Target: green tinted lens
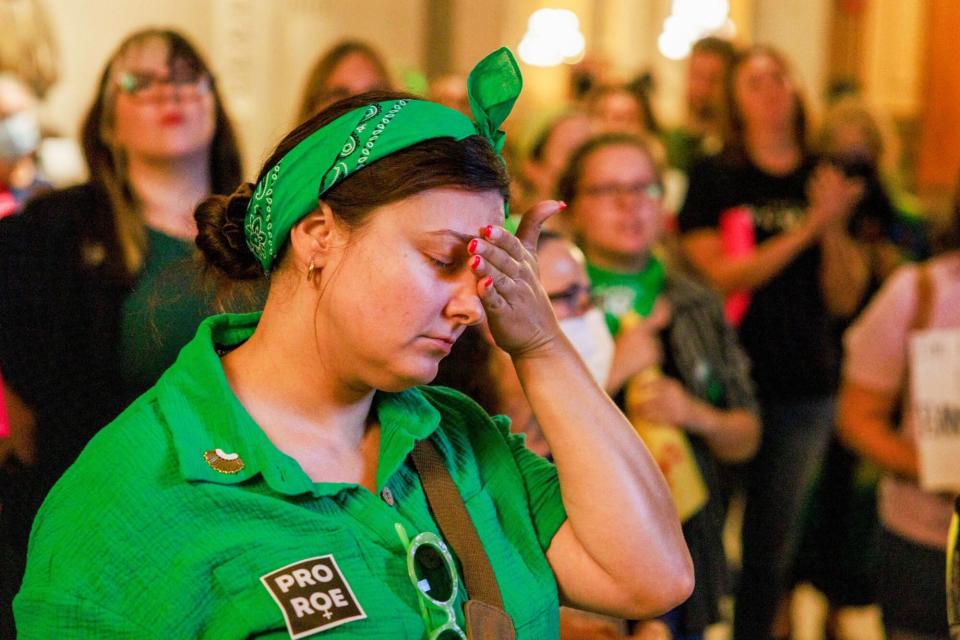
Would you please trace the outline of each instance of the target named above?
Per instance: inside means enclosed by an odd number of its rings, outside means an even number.
[[[118,84],[121,90],[128,94],[136,93],[143,90],[151,83],[152,79],[146,76],[127,71],[121,73],[118,80]]]
[[[452,567],[448,567],[440,551],[431,544],[421,544],[414,553],[414,567],[418,586],[425,596],[438,603],[444,603],[450,600],[453,593],[453,582],[451,573]]]

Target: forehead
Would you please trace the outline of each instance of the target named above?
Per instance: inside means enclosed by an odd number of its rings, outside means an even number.
[[[116,63],[119,69],[151,69],[164,68],[170,63],[171,49],[169,42],[159,36],[153,36],[131,44],[117,59]]]
[[[637,98],[625,90],[615,90],[607,93],[599,97],[597,105],[601,109],[630,109],[639,108]]]
[[[752,56],[741,65],[739,71],[738,76],[742,77],[747,76],[770,75],[782,75],[786,72],[781,63],[772,56],[765,53],[761,53]]]
[[[625,144],[616,144],[602,147],[589,154],[584,161],[582,179],[586,180],[611,177],[621,177],[625,179],[637,178],[650,179],[655,173],[653,164],[648,154],[643,150],[633,145]]]
[[[585,270],[583,256],[576,247],[564,240],[558,239],[551,239],[541,245],[538,252],[538,264],[541,282],[548,293],[555,293],[568,288],[571,284],[586,283],[588,278]]]
[[[725,66],[725,61],[720,55],[707,51],[692,53],[689,63],[691,73],[711,75],[721,75]]]
[[[555,123],[549,132],[547,141],[547,145],[564,142],[573,139],[581,139],[589,136],[591,131],[591,120],[584,114],[577,114],[561,118]]]
[[[336,65],[333,70],[328,81],[332,85],[338,82],[356,81],[357,77],[360,76],[368,80],[372,79],[378,82],[382,80],[378,68],[366,55],[359,52],[352,52],[343,57]]]
[[[371,215],[370,226],[393,233],[400,233],[409,237],[422,234],[435,234],[448,231],[454,236],[476,237],[486,225],[502,225],[504,221],[504,206],[503,199],[499,192],[493,190],[477,192],[456,188],[434,188],[380,207]]]

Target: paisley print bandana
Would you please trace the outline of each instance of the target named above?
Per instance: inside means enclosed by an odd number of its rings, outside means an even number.
[[[485,57],[472,71],[467,81],[469,98],[474,120],[455,110],[433,102],[403,99],[374,103],[347,113],[310,135],[283,157],[257,184],[246,213],[244,226],[247,244],[267,273],[294,224],[317,207],[319,198],[326,192],[356,172],[386,156],[426,140],[449,137],[458,140],[479,134],[489,140],[498,154],[502,152],[505,134],[499,128],[510,112],[522,88],[522,79],[515,59],[507,48],[502,48]]]

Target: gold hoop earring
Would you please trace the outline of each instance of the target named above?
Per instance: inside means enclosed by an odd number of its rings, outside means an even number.
[[[316,268],[315,263],[311,262],[308,268],[306,278],[308,281],[312,281]]]

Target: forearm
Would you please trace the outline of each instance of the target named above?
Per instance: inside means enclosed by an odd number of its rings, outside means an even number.
[[[681,582],[687,577],[689,557],[674,506],[660,470],[626,418],[594,381],[568,342],[558,338],[547,351],[515,358],[514,363],[527,397],[556,462],[564,503],[573,532],[583,552],[613,580],[623,585],[625,589],[640,591],[638,581],[649,582],[651,587],[669,590],[669,579],[678,575]]]
[[[859,418],[854,425],[848,420],[841,419],[839,433],[842,440],[850,447],[888,472],[906,478],[915,479],[918,475],[918,462],[916,449],[892,429],[891,425],[882,420],[867,418]]]
[[[698,400],[692,398],[688,420],[684,425],[686,430],[701,437],[719,460],[730,463],[746,461],[754,455],[759,444],[760,434],[760,423],[755,415],[743,409],[720,410]]]
[[[710,232],[712,238],[703,237],[683,242],[687,253],[695,265],[720,292],[725,295],[738,291],[755,289],[767,283],[783,270],[794,258],[811,244],[816,237],[817,231],[812,225],[804,224],[793,230],[781,233],[761,243],[748,255],[734,258],[724,255],[718,233]]]
[[[821,288],[827,308],[833,315],[840,317],[848,317],[856,311],[866,291],[869,278],[869,272],[865,255],[855,240],[849,236],[843,228],[835,225],[824,232],[821,239],[822,264],[820,272]]]

